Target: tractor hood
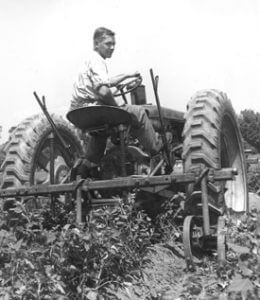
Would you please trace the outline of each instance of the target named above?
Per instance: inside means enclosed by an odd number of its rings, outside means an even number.
[[[174,110],[169,108],[161,107],[161,110],[162,116],[165,120],[166,119],[180,123],[184,124],[184,113],[179,111]],[[150,119],[158,119],[159,117],[158,109],[156,105],[143,105]]]

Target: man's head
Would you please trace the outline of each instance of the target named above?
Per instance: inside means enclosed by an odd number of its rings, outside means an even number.
[[[109,58],[112,56],[115,46],[115,33],[107,28],[101,27],[95,30],[93,38],[94,44],[94,50],[98,52],[104,59]]]

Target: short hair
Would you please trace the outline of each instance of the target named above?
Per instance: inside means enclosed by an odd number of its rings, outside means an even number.
[[[100,27],[96,29],[94,33],[93,38],[94,44],[96,44],[98,42],[102,41],[105,37],[106,36],[115,36],[115,33],[111,30],[104,27]]]

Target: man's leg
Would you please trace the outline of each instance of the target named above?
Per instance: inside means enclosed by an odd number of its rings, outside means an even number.
[[[149,119],[145,110],[142,106],[136,105],[126,105],[122,107],[120,107],[130,113],[132,118],[132,130],[133,134],[137,137],[139,141],[145,149],[147,151],[152,155],[156,154],[161,150],[162,146],[162,142],[158,137],[158,136],[155,131],[150,120]]]
[[[106,149],[107,136],[103,135],[90,135],[89,138],[86,149],[86,157],[89,161],[93,163],[98,164],[104,155],[105,147]]]

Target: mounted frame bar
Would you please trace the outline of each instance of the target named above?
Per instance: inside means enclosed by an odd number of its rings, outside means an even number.
[[[185,184],[194,183],[197,181],[197,177],[194,173],[172,174],[168,175],[152,176],[138,176],[120,177],[115,179],[92,181],[82,179],[70,183],[46,185],[38,185],[27,187],[4,189],[0,189],[0,198],[32,196],[39,196],[56,194],[71,193],[80,188],[85,191],[95,190],[114,189],[123,188],[121,189],[149,187],[164,185],[170,186],[176,184]],[[237,173],[237,169],[228,168],[218,170],[210,170],[210,180],[219,181],[232,180]]]

